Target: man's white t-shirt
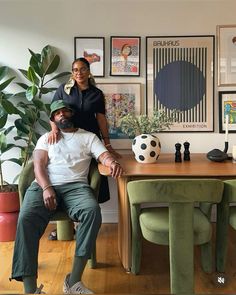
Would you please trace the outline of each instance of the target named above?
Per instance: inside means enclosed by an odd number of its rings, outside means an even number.
[[[58,185],[67,183],[72,182],[83,182],[88,183],[87,179],[88,175],[90,162],[93,156],[96,160],[103,153],[107,151],[107,150],[99,139],[94,133],[88,132],[82,129],[78,129],[78,131],[72,133],[68,133],[62,132],[62,137],[57,143],[53,144],[48,144],[48,132],[40,137],[36,145],[35,150],[44,150],[48,152],[48,164],[47,168],[50,181],[52,185]]]

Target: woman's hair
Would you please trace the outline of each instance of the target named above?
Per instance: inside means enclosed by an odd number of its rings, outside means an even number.
[[[86,65],[89,70],[90,71],[90,64],[86,58],[82,57],[75,59],[72,64],[72,69],[74,65],[76,62],[82,62]],[[96,83],[94,78],[92,74],[91,75],[91,71],[90,73],[89,82],[90,85],[95,86],[96,86]]]
[[[79,61],[84,63],[90,71],[90,64],[87,59],[83,58],[85,57],[81,57],[76,59],[75,59],[72,64],[72,69],[73,67],[73,66],[76,62],[80,62]]]

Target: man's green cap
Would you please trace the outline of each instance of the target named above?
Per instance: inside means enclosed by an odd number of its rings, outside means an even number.
[[[67,104],[67,103],[62,100],[55,100],[57,101],[53,101],[50,106],[50,111],[51,109],[50,116],[50,120],[53,121],[53,113],[58,110],[64,108],[66,108],[72,111],[74,110]]]

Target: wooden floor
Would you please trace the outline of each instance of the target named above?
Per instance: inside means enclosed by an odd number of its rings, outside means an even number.
[[[103,224],[99,234],[97,245],[97,251],[98,265],[97,269],[92,269],[86,268],[83,278],[84,283],[96,293],[101,294],[169,294],[169,276],[168,247],[164,246],[153,245],[148,242],[144,241],[142,265],[140,274],[136,276],[126,273],[120,264],[117,249],[117,224]],[[39,277],[38,282],[44,284],[44,289],[47,294],[62,294],[62,286],[65,275],[71,271],[72,262],[74,250],[74,242],[48,241],[47,237],[50,231],[55,225],[50,224],[41,241],[40,247],[39,264]],[[216,273],[208,275],[201,271],[199,260],[199,250],[197,246],[195,249],[195,293],[200,294],[236,294],[236,231],[230,230],[229,257],[227,265],[227,271],[225,275],[226,280],[226,284],[222,286],[216,283]],[[7,279],[10,278],[13,242],[2,242],[0,245],[0,294],[16,294],[23,293],[22,283],[14,281],[11,282]]]

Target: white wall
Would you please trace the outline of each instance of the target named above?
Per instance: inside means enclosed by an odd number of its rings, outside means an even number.
[[[15,71],[19,68],[27,68],[29,57],[27,47],[38,53],[45,45],[49,44],[56,47],[61,58],[61,63],[59,71],[69,70],[74,56],[73,40],[74,36],[97,36],[106,38],[106,78],[97,79],[97,82],[139,82],[145,85],[145,36],[172,35],[187,35],[216,34],[216,25],[231,24],[235,23],[236,0],[204,0],[200,1],[188,0],[184,1],[178,0],[115,0],[0,0],[0,63],[9,66]],[[141,69],[141,76],[137,78],[129,78],[109,77],[109,55],[110,43],[109,37],[118,35],[131,36],[142,36]],[[224,134],[218,134],[218,90],[236,90],[233,88],[219,88],[215,87],[215,133],[165,133],[160,135],[163,152],[174,152],[174,143],[189,140],[191,152],[207,152],[214,148],[223,149]],[[115,221],[117,217],[117,199],[115,183],[111,180],[112,199],[102,206],[104,221]],[[229,134],[229,152],[236,143],[236,134]],[[10,180],[15,173],[16,167],[11,165],[11,172],[8,176]],[[143,99],[145,94],[143,89]]]

